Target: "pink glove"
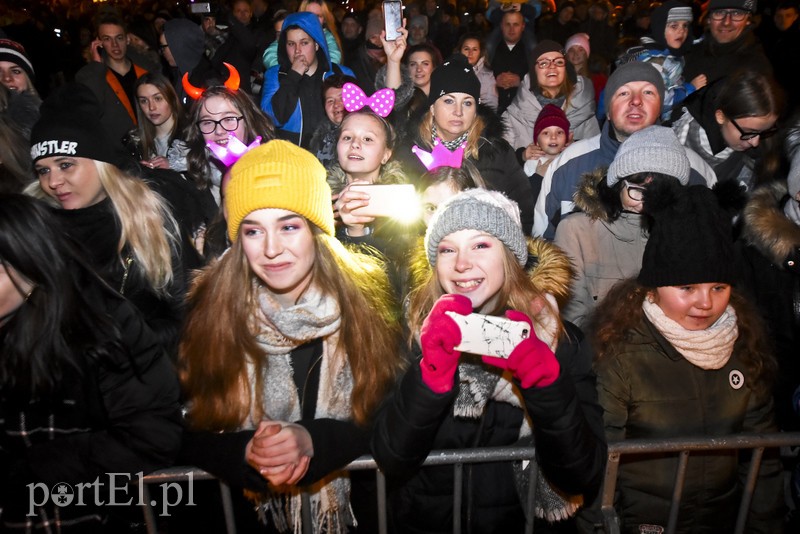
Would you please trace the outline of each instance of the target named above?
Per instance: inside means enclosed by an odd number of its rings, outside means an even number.
[[[504,314],[510,320],[527,323],[530,328],[531,335],[518,344],[507,359],[487,356],[481,357],[484,363],[503,369],[509,370],[525,389],[532,387],[543,387],[551,385],[558,377],[560,372],[560,366],[553,353],[547,345],[537,337],[530,319],[527,315],[515,310],[509,310]]]
[[[433,391],[440,394],[450,391],[453,386],[454,377],[460,355],[454,348],[461,342],[461,332],[456,322],[444,312],[451,311],[463,315],[472,313],[471,300],[461,295],[454,295],[448,294],[439,298],[426,318],[421,329],[420,341],[423,355],[420,364],[423,382]]]

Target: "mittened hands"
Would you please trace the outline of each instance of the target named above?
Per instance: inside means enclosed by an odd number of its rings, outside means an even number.
[[[435,393],[446,393],[452,389],[460,353],[453,348],[461,342],[461,332],[456,322],[444,312],[451,311],[465,316],[472,313],[471,300],[461,295],[443,295],[435,304],[423,323],[420,338],[423,356],[420,365],[423,382]]]
[[[558,377],[560,373],[560,366],[555,356],[548,346],[537,337],[530,319],[527,315],[515,310],[508,310],[505,315],[510,320],[527,323],[530,328],[530,336],[519,343],[514,349],[507,359],[495,357],[485,356],[482,359],[484,363],[503,369],[509,370],[525,389],[532,387],[545,387],[551,385]]]

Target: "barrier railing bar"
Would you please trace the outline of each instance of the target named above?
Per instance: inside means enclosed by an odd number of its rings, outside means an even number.
[[[454,534],[461,534],[461,513],[460,513],[462,501],[463,479],[463,463],[457,463],[453,464],[454,474],[453,517],[453,530]]]
[[[667,534],[672,534],[676,531],[680,504],[684,487],[689,457],[689,451],[684,450],[680,452],[679,461],[676,472],[672,498],[668,519],[667,528]]]
[[[387,519],[388,508],[387,507],[386,484],[385,476],[380,470],[376,470],[376,480],[378,496],[378,508],[379,534],[388,534]]]
[[[737,517],[737,521],[735,529],[735,534],[741,534],[744,532],[746,521],[752,498],[755,489],[757,476],[760,469],[764,451],[764,447],[758,447],[753,450],[753,454],[751,458],[751,462]]]
[[[609,443],[602,498],[602,515],[607,534],[619,534],[619,522],[613,503],[621,455],[635,455],[656,452],[681,452],[674,496],[681,496],[686,467],[683,463],[691,451],[746,449],[754,449],[751,464],[737,519],[736,533],[743,532],[763,453],[765,448],[800,446],[800,432],[768,434],[744,434],[718,437],[647,439],[633,439]],[[535,450],[531,447],[499,447],[465,450],[446,450],[432,451],[422,466],[452,465],[454,469],[454,510],[460,510],[463,497],[463,464],[524,460],[535,461]],[[184,482],[191,475],[196,480],[216,479],[213,475],[199,469],[188,467],[175,467],[158,471],[145,476],[143,489],[145,522],[149,533],[157,533],[156,517],[151,506],[148,485],[153,483]],[[371,456],[362,456],[346,466],[346,470],[360,470],[375,469],[378,491],[379,533],[387,534],[386,480]],[[224,483],[220,482],[227,529],[229,533],[235,532],[230,489]],[[531,510],[535,502],[536,465],[532,465],[530,488],[526,505]],[[461,527],[461,514],[454,511],[454,532],[459,532]],[[526,532],[533,532],[533,520],[526,522]],[[673,503],[677,520],[678,504]],[[678,478],[681,483],[678,489]],[[671,507],[670,520],[673,512]]]
[[[620,529],[614,505],[615,489],[620,459],[621,455],[617,452],[613,452],[609,449],[603,482],[603,490],[601,504],[601,510],[603,517],[605,532],[608,534],[619,534]]]
[[[236,530],[235,519],[233,509],[232,498],[229,486],[221,480],[219,482],[226,527],[226,532],[229,534],[236,534]]]
[[[539,470],[538,463],[534,458],[530,460],[530,470],[528,480],[528,493],[525,506],[525,512],[526,522],[524,532],[526,534],[532,534],[534,529],[534,510]]]
[[[158,532],[156,520],[151,503],[151,495],[149,489],[149,483],[145,483],[141,489],[141,493],[143,500],[144,515],[146,528],[148,533],[156,533]]]

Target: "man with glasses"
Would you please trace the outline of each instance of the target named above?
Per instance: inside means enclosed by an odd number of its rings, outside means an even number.
[[[96,39],[90,44],[92,61],[76,73],[75,80],[91,89],[98,101],[102,112],[100,120],[112,140],[119,141],[137,124],[135,108],[135,85],[138,78],[148,71],[133,62],[129,56],[127,32],[122,19],[114,15],[105,15],[99,19],[96,25]]]
[[[555,236],[556,227],[563,216],[574,210],[573,197],[583,175],[610,166],[622,142],[634,133],[657,123],[660,117],[665,88],[661,74],[651,63],[631,62],[619,66],[610,77],[605,88],[605,111],[607,119],[600,134],[574,143],[552,161],[544,177],[541,190],[535,204],[533,235],[552,240]],[[686,152],[691,167],[689,184],[711,185],[717,181],[713,169],[697,154],[687,147]]]
[[[771,75],[772,70],[761,45],[752,29],[752,16],[756,9],[756,0],[710,0],[706,21],[707,28],[701,42],[695,45],[686,56],[686,63],[683,74],[685,79],[690,80],[701,74],[706,74],[709,86],[737,68],[753,69]]]

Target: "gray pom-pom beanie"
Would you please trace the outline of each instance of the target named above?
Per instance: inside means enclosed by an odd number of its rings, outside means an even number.
[[[682,185],[688,185],[691,167],[684,147],[679,141],[673,130],[667,127],[653,125],[634,133],[621,144],[615,157],[608,169],[606,181],[610,188],[623,178],[639,173],[648,172],[660,173],[677,178]]]
[[[449,235],[460,230],[469,229],[485,232],[495,237],[505,244],[514,254],[521,266],[526,266],[528,255],[527,242],[521,226],[519,209],[517,204],[499,192],[482,189],[469,189],[452,197],[439,206],[429,224],[425,237],[425,248],[430,265],[436,265],[437,251],[440,241]]]

